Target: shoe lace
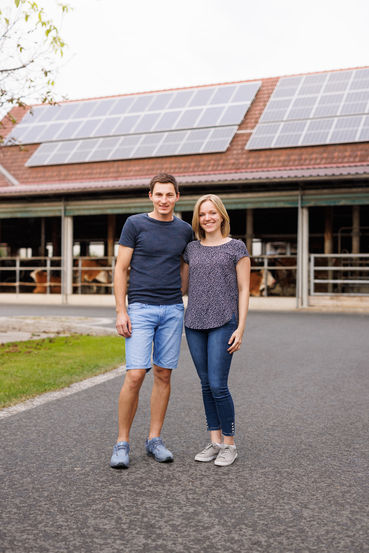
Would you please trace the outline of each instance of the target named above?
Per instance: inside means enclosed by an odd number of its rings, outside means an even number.
[[[128,450],[128,446],[125,444],[117,444],[117,446],[116,446],[118,451],[121,450]]]
[[[219,458],[227,460],[228,459],[226,458],[231,456],[231,448],[228,446],[223,446],[219,453]]]
[[[212,448],[213,448],[213,443],[209,443],[203,450],[202,453],[205,453]]]
[[[152,449],[155,450],[162,447],[165,447],[163,442],[160,438],[160,440],[155,441],[153,445],[152,444]]]

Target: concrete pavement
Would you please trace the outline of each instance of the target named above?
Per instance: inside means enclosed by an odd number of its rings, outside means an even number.
[[[162,465],[147,457],[144,451],[152,376],[147,376],[143,386],[138,412],[133,426],[131,467],[125,471],[113,471],[108,464],[116,434],[116,406],[122,376],[0,421],[2,482],[1,549],[5,553],[27,552],[172,553],[234,552],[261,553],[365,553],[368,545],[368,399],[369,318],[362,315],[340,315],[308,313],[250,313],[245,342],[241,352],[234,357],[230,382],[236,406],[239,458],[232,467],[222,468],[193,462],[193,457],[207,442],[199,384],[184,342],[180,368],[173,375],[173,390],[163,435],[164,439],[175,455],[174,464]]]

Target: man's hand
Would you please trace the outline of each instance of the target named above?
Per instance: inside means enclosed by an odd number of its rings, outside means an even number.
[[[131,335],[132,330],[130,318],[126,312],[124,313],[119,313],[117,314],[116,323],[116,327],[118,334],[123,336],[128,339]]]

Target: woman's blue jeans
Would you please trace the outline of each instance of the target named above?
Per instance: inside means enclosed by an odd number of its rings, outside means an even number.
[[[233,436],[235,432],[235,425],[234,404],[228,386],[228,378],[232,356],[227,350],[229,346],[228,341],[238,325],[234,316],[231,320],[223,326],[212,329],[196,330],[185,327],[186,336],[192,358],[201,382],[202,392],[208,431],[221,429],[223,436]]]

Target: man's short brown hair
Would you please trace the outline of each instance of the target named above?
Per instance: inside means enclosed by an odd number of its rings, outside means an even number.
[[[179,187],[177,182],[174,176],[171,175],[166,173],[159,173],[159,174],[153,177],[150,182],[150,191],[152,194],[156,183],[170,183],[174,186],[176,194],[179,194]]]

